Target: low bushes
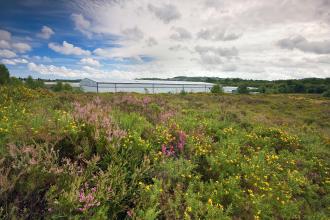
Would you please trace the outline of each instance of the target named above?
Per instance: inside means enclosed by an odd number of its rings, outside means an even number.
[[[2,86],[0,96],[0,144],[0,218],[5,219],[56,219],[60,218],[77,219],[293,219],[327,219],[329,215],[329,161],[328,136],[323,132],[324,126],[316,126],[319,120],[315,117],[314,133],[301,127],[291,125],[279,126],[260,123],[260,118],[254,119],[256,115],[266,114],[269,110],[264,104],[266,100],[254,102],[252,111],[249,103],[232,109],[228,103],[234,104],[240,97],[224,95],[219,102],[219,96],[201,94],[144,96],[135,94],[96,95],[51,93],[44,90],[31,90],[24,87],[16,87],[12,90]],[[324,98],[317,107],[325,109]],[[303,123],[305,117],[297,118],[297,123]],[[274,102],[273,96],[266,102]],[[290,120],[282,115],[282,120]],[[277,104],[282,104],[280,98]],[[258,113],[253,112],[258,107]]]

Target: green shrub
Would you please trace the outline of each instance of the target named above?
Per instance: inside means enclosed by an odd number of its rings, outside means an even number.
[[[321,95],[324,97],[330,97],[330,90],[328,90],[326,91]]]
[[[242,94],[248,94],[249,92],[249,90],[247,86],[245,85],[240,85],[239,87],[238,85],[237,92],[237,93]]]
[[[6,66],[4,64],[0,64],[0,85],[6,84],[9,83],[10,79],[10,75],[8,70]]]
[[[211,89],[211,93],[218,94],[224,93],[223,89],[219,84],[215,84]]]
[[[45,86],[43,81],[39,79],[35,80],[31,77],[33,76],[28,76],[28,77],[25,81],[25,85],[29,88],[33,89],[44,88]]]
[[[73,91],[73,87],[69,84],[67,83],[63,83],[60,81],[56,83],[52,88],[53,91],[58,92],[65,91],[69,92]]]

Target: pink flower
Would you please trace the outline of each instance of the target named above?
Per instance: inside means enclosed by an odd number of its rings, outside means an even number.
[[[167,150],[165,145],[162,145],[162,152],[165,156],[167,151]]]
[[[128,210],[127,213],[127,214],[131,219],[133,216],[133,211],[132,210]]]

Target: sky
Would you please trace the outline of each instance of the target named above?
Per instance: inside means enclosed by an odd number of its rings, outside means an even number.
[[[316,77],[322,78],[330,77],[330,0],[70,0],[1,0],[0,27],[0,62],[6,65],[13,76],[24,77],[31,75],[36,78],[53,79],[61,78],[69,79],[92,78],[101,80],[152,77],[167,78],[177,76],[212,76],[225,78],[262,79],[268,80]]]

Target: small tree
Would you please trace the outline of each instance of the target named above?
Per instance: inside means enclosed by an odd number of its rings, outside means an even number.
[[[63,90],[63,83],[61,82],[57,82],[55,86],[53,87],[53,91],[58,92]]]
[[[247,86],[245,85],[240,85],[237,89],[237,93],[242,94],[248,94],[249,92],[249,90]]]
[[[72,91],[73,89],[73,87],[68,83],[64,83],[63,88],[64,91]]]
[[[330,89],[326,91],[322,94],[323,97],[327,97],[330,98]]]
[[[34,89],[35,87],[34,81],[32,77],[33,76],[28,76],[28,77],[25,81],[25,85],[30,88]]]
[[[10,78],[10,74],[7,68],[4,64],[0,64],[0,86],[1,84],[5,84],[9,83]]]
[[[71,85],[67,83],[63,83],[60,81],[56,83],[52,88],[52,90],[56,92],[65,91],[73,91],[73,87]]]
[[[220,93],[224,93],[223,89],[219,84],[215,84],[211,89],[211,93],[220,94]]]
[[[28,76],[28,77],[25,82],[25,85],[30,88],[32,89],[43,88],[45,87],[44,82],[41,80],[40,79],[36,80],[33,79],[32,76]]]

